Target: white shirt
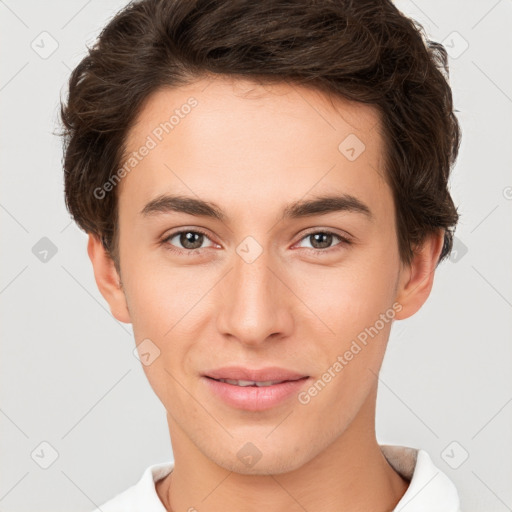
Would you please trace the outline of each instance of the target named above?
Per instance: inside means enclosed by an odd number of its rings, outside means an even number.
[[[458,494],[454,485],[448,477],[434,465],[430,457],[426,451],[408,447],[388,445],[380,445],[381,450],[389,463],[394,469],[410,482],[407,490],[395,508],[393,512],[461,512]],[[174,466],[174,462],[164,462],[148,466],[138,482],[105,503],[92,512],[167,512],[159,498],[155,488],[155,483],[169,474]]]

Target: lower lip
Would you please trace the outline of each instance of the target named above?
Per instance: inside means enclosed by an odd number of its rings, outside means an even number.
[[[238,386],[218,381],[208,377],[202,377],[211,391],[229,405],[233,407],[250,411],[260,411],[272,408],[280,404],[292,396],[297,394],[309,379],[308,377],[292,381],[286,381],[281,383],[263,387],[251,386]]]

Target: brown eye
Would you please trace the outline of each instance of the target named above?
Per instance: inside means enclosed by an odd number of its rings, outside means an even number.
[[[351,243],[349,239],[338,234],[328,231],[314,231],[316,232],[311,232],[302,238],[300,244],[304,241],[309,241],[310,245],[301,247],[309,249],[318,253],[328,253],[332,250],[340,249]],[[339,243],[333,243],[337,241]]]
[[[200,248],[203,242],[204,236],[200,233],[193,232],[189,231],[190,232],[183,232],[179,234],[179,241],[185,249],[196,249]]]
[[[324,233],[316,233],[308,236],[314,249],[322,249],[330,247],[333,240],[332,234]]]
[[[162,242],[164,244],[169,248],[178,252],[192,252],[194,251],[199,252],[204,248],[209,247],[202,247],[205,240],[210,240],[206,234],[196,230],[183,230],[181,231],[175,232],[166,237]]]

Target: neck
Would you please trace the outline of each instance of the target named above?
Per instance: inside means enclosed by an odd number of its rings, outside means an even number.
[[[376,512],[393,510],[407,489],[408,483],[389,464],[382,453],[375,437],[374,423],[376,388],[345,432],[323,451],[298,469],[286,473],[263,475],[248,475],[236,473],[225,469],[203,455],[178,426],[169,420],[175,463],[173,472],[155,485],[160,499],[168,511],[189,510],[203,510],[209,512],[229,512],[237,510],[275,512],[339,512],[342,503],[344,512],[371,510]]]

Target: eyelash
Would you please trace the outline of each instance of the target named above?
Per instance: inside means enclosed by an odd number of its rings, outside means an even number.
[[[188,256],[192,256],[202,254],[204,250],[209,248],[189,249],[178,249],[168,241],[180,234],[187,233],[201,234],[211,241],[207,233],[199,229],[186,229],[184,230],[177,231],[165,236],[161,241],[161,243],[166,249],[171,251],[180,255],[184,254]],[[331,235],[340,240],[341,242],[331,247],[325,249],[305,248],[308,252],[318,256],[331,253],[342,249],[344,245],[351,245],[352,241],[334,232],[327,230],[315,230],[317,231],[312,231],[304,235],[299,241],[299,242],[315,234]]]

